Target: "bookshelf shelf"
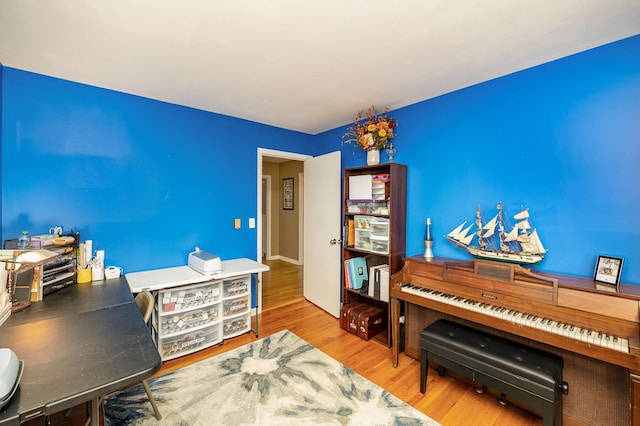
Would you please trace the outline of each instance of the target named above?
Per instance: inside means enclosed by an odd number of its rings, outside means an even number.
[[[356,302],[378,307],[386,310],[387,328],[372,338],[386,345],[391,345],[389,333],[389,313],[388,304],[389,286],[388,277],[402,268],[406,250],[406,195],[407,173],[406,165],[394,163],[344,169],[343,213],[344,223],[343,248],[343,307]],[[367,279],[366,288],[352,288],[360,286],[363,276],[352,278],[357,272],[351,267],[349,262],[356,258],[364,258]],[[388,265],[388,273],[376,272],[382,265]],[[386,287],[386,291],[375,287],[382,282]],[[376,282],[375,277],[383,277]]]

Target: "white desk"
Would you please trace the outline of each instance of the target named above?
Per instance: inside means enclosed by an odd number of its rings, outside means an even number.
[[[125,275],[132,293],[137,293],[144,290],[153,291],[213,280],[227,278],[240,275],[264,272],[269,270],[268,266],[247,258],[234,259],[222,261],[222,272],[210,275],[205,275],[200,273],[188,266],[182,266],[145,271],[130,273]]]

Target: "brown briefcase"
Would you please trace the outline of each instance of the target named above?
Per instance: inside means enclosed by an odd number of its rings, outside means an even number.
[[[368,340],[382,331],[387,328],[387,310],[383,308],[372,306],[367,306],[366,308],[361,310],[358,312],[357,331],[358,336],[366,340]]]
[[[357,331],[358,327],[357,323],[358,317],[357,311],[368,305],[358,302],[352,302],[341,307],[341,328],[352,333],[358,335]]]

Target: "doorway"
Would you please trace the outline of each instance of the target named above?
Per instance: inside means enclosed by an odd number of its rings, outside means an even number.
[[[259,312],[303,297],[303,282],[302,278],[303,258],[303,223],[304,213],[303,209],[304,177],[303,173],[305,160],[312,157],[307,155],[258,148],[258,176],[260,180],[258,187],[258,203],[260,215],[258,235],[258,253],[263,263],[270,267],[270,271],[262,273],[257,292]],[[293,183],[294,194],[292,204],[283,205],[282,193],[283,179]]]

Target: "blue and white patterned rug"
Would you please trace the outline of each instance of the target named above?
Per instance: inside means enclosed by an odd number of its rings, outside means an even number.
[[[106,426],[133,425],[327,425],[439,425],[435,421],[320,351],[289,331],[285,330],[241,347],[153,379],[148,382],[164,419],[156,420],[143,388],[139,385],[107,396],[104,405]]]

